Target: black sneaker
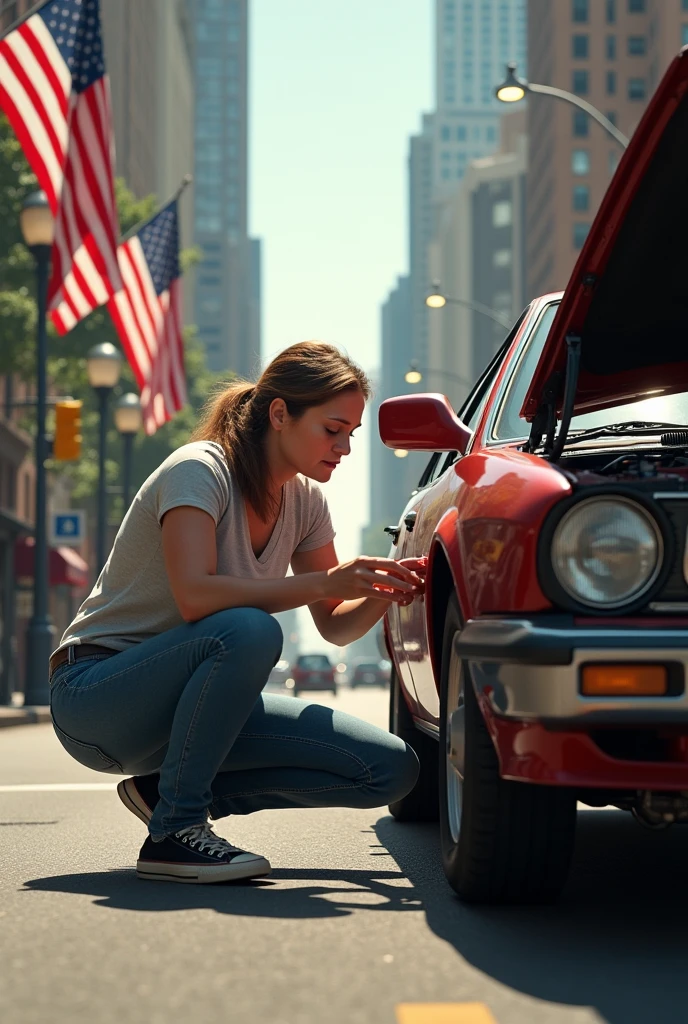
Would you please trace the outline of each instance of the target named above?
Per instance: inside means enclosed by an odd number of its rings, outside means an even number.
[[[210,825],[204,824],[186,828],[156,843],[149,835],[140,852],[137,864],[137,875],[144,879],[196,883],[207,883],[251,878],[269,874],[271,870],[270,863],[264,857],[239,849],[214,833]]]
[[[123,780],[117,785],[117,792],[120,799],[127,809],[137,816],[146,826],[150,821],[154,808],[159,798],[158,788],[159,773],[149,775],[134,777]]]

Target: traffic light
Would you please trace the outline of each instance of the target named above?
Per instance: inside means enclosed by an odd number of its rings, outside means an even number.
[[[63,400],[55,403],[55,430],[52,455],[55,460],[75,460],[80,457],[82,440],[81,429],[82,421],[81,416],[82,400]]]

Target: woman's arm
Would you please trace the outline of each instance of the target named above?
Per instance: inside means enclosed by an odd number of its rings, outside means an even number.
[[[338,646],[344,646],[362,637],[383,617],[391,603],[408,604],[423,590],[424,565],[422,560],[407,560],[393,563],[395,569],[411,571],[417,581],[414,591],[406,594],[376,591],[375,595],[349,600],[320,600],[308,606],[319,633],[324,639]],[[329,570],[338,565],[334,542],[315,550],[293,555],[292,566],[296,578],[305,579],[310,575]],[[388,576],[387,580],[392,583],[393,577]],[[383,577],[380,582],[384,584]]]
[[[379,572],[395,568],[390,559],[363,558],[342,566],[335,565],[314,569],[294,577],[260,580],[217,575],[216,527],[211,514],[193,506],[178,506],[165,513],[162,520],[162,542],[165,565],[173,596],[183,619],[190,623],[221,610],[234,607],[254,607],[273,613],[323,601],[334,601],[335,605],[344,598],[358,598],[374,592],[373,586],[387,579],[397,599],[404,599],[415,591],[420,579],[408,570],[399,571],[398,578],[383,578]]]

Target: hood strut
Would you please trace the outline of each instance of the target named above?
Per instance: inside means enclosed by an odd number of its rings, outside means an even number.
[[[558,433],[555,438],[556,424],[556,412],[561,386],[561,373],[557,371],[553,373],[543,390],[543,400],[532,423],[531,432],[525,450],[532,453],[539,447],[545,432],[544,456],[550,461],[557,461],[562,454],[567,438],[573,413],[577,385],[580,367],[581,345],[581,336],[571,334],[566,336],[567,358],[561,419]]]

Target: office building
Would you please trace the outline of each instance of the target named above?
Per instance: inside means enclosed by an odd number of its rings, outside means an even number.
[[[528,44],[529,78],[534,82],[557,86],[579,95],[603,112],[624,134],[630,137],[669,62],[688,40],[688,3],[684,0],[569,0],[553,3],[548,0],[528,0]],[[528,100],[529,169],[527,187],[527,292],[530,297],[564,287],[622,152],[621,147],[582,111],[549,97],[530,94]]]
[[[195,82],[195,241],[204,254],[196,274],[195,320],[210,368],[218,371],[231,370],[250,378],[260,369],[260,242],[248,238],[248,0],[188,0],[192,27]]]
[[[194,85],[192,64],[190,11],[185,0],[101,0],[101,15],[106,63],[111,88],[117,172],[137,198],[155,194],[161,204],[173,196],[185,176],[194,170],[193,153]],[[194,238],[192,185],[179,202],[182,247],[192,246]],[[184,278],[184,317],[186,324],[194,321],[193,295],[194,271]]]
[[[441,220],[430,248],[430,266],[432,274],[443,282],[443,288],[449,296],[468,296],[485,311],[450,302],[444,308],[429,311],[429,358],[431,365],[442,367],[442,388],[456,407],[461,405],[472,385],[489,362],[506,336],[508,328],[496,321],[500,316],[506,325],[514,322],[525,305],[525,194],[527,150],[524,109],[504,116],[501,127],[502,144],[498,153],[471,162],[461,184],[450,201],[445,202]]]

